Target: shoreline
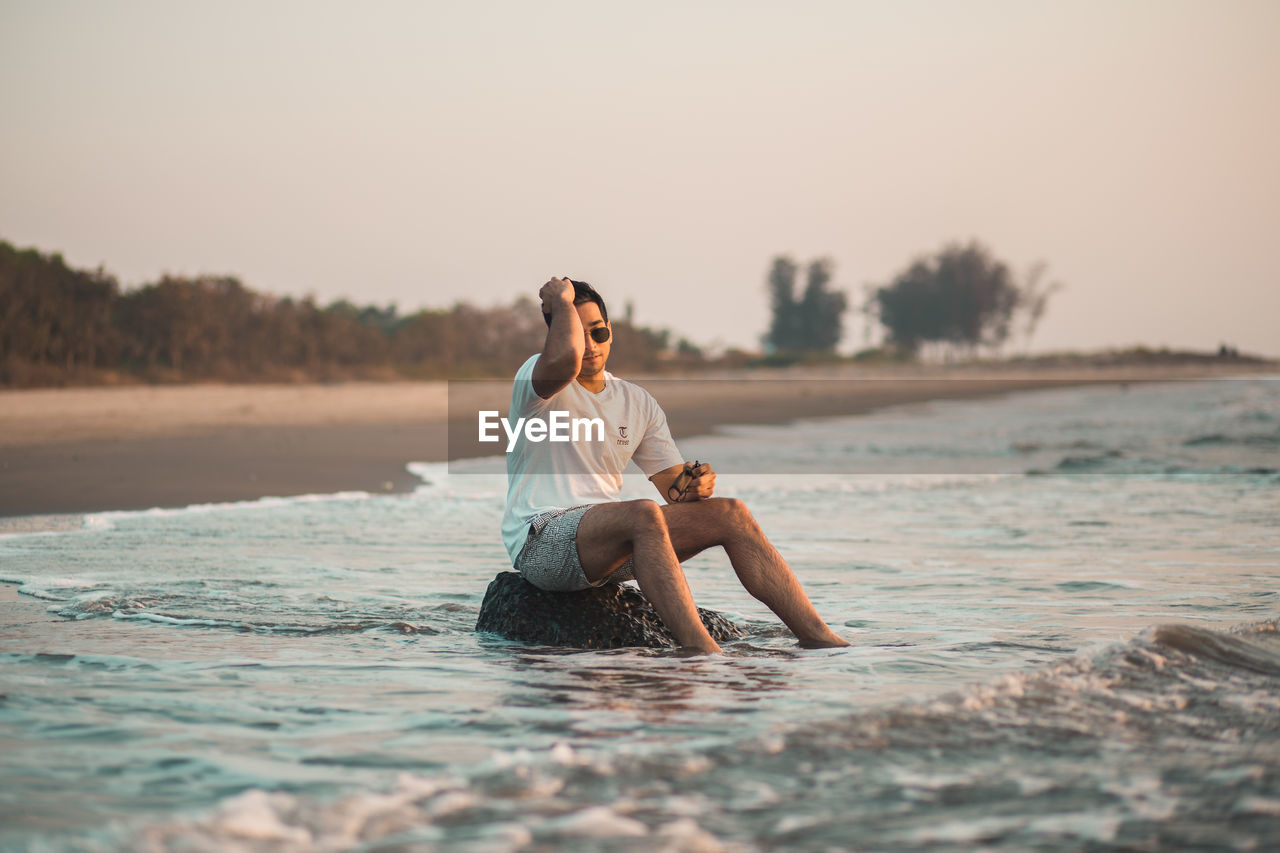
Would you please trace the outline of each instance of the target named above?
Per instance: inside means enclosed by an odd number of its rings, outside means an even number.
[[[406,464],[502,453],[475,441],[474,411],[484,406],[505,409],[511,382],[499,380],[458,383],[351,383],[334,386],[192,386],[0,392],[0,534],[64,527],[80,514],[354,491],[392,494],[410,492],[418,483]],[[712,433],[719,427],[736,424],[780,424],[802,419],[859,415],[896,406],[1101,383],[1113,384],[1239,377],[1242,365],[1054,369],[890,368],[863,370],[793,370],[767,374],[637,378],[663,405],[676,440]]]

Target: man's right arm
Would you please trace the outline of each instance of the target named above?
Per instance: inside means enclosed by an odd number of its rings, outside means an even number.
[[[544,314],[550,314],[551,320],[543,350],[533,370],[532,383],[535,392],[541,399],[549,399],[577,378],[585,348],[584,332],[574,304],[574,288],[569,279],[553,278],[541,287],[539,294]]]

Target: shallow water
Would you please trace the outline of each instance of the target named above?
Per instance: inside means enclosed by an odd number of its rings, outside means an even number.
[[[855,643],[848,651],[806,651],[738,585],[723,554],[705,554],[685,565],[697,601],[744,624],[749,635],[714,660],[653,651],[573,652],[524,646],[471,631],[486,583],[507,564],[497,533],[505,486],[499,460],[415,467],[424,484],[413,496],[344,495],[87,517],[81,530],[0,538],[0,576],[43,606],[5,630],[0,658],[0,847],[7,849],[681,849],[1162,848],[1202,845],[1262,849],[1280,845],[1280,512],[1280,381],[1235,380],[1036,392],[980,402],[953,402],[785,427],[749,427],[681,443],[685,454],[717,464],[721,493],[745,499],[831,623]]]

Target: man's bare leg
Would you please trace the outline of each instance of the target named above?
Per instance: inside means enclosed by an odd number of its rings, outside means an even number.
[[[634,573],[641,590],[682,646],[704,652],[717,653],[722,650],[707,631],[700,618],[668,533],[663,512],[654,501],[637,500],[594,505],[587,510],[580,521],[577,533],[578,555],[588,580],[595,582],[617,569],[629,556],[633,557]]]
[[[662,507],[669,536],[678,559],[682,561],[712,546],[723,546],[744,588],[773,611],[796,636],[802,646],[809,648],[847,646],[848,642],[834,633],[818,614],[791,569],[766,536],[746,506],[738,499],[712,498],[707,500],[673,504]]]

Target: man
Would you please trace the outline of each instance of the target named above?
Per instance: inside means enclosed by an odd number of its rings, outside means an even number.
[[[568,591],[634,578],[681,646],[709,654],[721,651],[700,620],[680,563],[710,547],[722,545],[746,590],[773,610],[807,648],[849,645],[822,622],[796,578],[741,501],[713,497],[716,477],[710,465],[687,466],[674,444],[662,409],[646,391],[605,371],[611,347],[611,328],[603,298],[588,284],[554,277],[539,292],[548,332],[542,353],[529,359],[515,375],[509,419],[542,417],[553,411],[570,412],[574,418],[599,418],[603,423],[603,440],[532,441],[522,432],[508,456],[509,487],[502,534],[515,568],[540,589]],[[622,471],[633,459],[667,502],[662,506],[651,500],[621,501]]]

